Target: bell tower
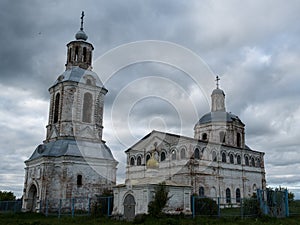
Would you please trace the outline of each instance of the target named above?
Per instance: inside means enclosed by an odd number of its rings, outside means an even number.
[[[94,48],[92,44],[87,42],[87,36],[83,30],[83,23],[84,13],[82,12],[80,29],[75,36],[76,40],[72,41],[67,44],[67,61],[65,71],[59,75],[53,85],[49,88],[50,98],[49,117],[48,121],[46,139],[35,150],[28,160],[26,160],[25,177],[23,199],[23,211],[34,211],[45,210],[46,204],[49,211],[54,210],[60,203],[55,199],[65,199],[78,198],[85,199],[85,209],[88,209],[88,198],[93,198],[97,195],[101,195],[104,190],[111,190],[116,182],[116,167],[118,163],[115,159],[110,149],[102,139],[104,98],[107,91],[103,84],[96,73],[92,71],[92,52]]]

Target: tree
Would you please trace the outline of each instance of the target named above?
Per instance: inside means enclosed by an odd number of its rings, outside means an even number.
[[[149,203],[148,207],[148,211],[151,216],[160,216],[162,213],[163,208],[165,207],[167,202],[170,198],[169,196],[168,198],[168,191],[166,187],[165,182],[159,184],[158,185],[155,189],[155,195],[154,200]]]
[[[12,193],[14,192],[8,191],[10,192],[4,191],[0,191],[0,201],[12,201],[16,200],[16,196]]]

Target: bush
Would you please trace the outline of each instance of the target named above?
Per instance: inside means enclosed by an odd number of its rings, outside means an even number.
[[[155,189],[155,195],[154,200],[149,203],[148,208],[148,212],[151,216],[158,217],[162,215],[162,210],[166,205],[166,204],[170,197],[168,197],[168,191],[167,191],[165,183],[164,182],[159,184],[158,185]]]
[[[195,214],[198,215],[217,215],[218,213],[218,206],[216,202],[210,198],[204,197],[206,198],[195,198]]]
[[[258,200],[254,197],[250,197],[252,198],[244,199],[243,202],[243,215],[246,216],[261,216],[261,212]]]

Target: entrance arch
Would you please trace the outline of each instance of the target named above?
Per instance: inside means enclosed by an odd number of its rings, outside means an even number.
[[[29,190],[28,195],[28,201],[27,208],[30,212],[34,212],[36,211],[37,201],[37,189],[35,185],[33,184],[32,184]]]
[[[135,204],[136,206],[135,200],[133,195],[129,194],[125,197],[124,202],[124,216],[126,220],[132,221],[135,217]]]

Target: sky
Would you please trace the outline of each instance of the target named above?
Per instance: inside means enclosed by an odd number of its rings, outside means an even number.
[[[226,110],[235,114],[246,124],[246,143],[253,149],[265,152],[265,164],[267,185],[271,187],[288,187],[300,200],[300,75],[300,47],[299,43],[300,33],[300,1],[252,0],[241,1],[235,0],[219,1],[213,0],[167,1],[141,1],[135,0],[121,1],[78,1],[36,0],[20,1],[0,0],[0,7],[0,141],[0,190],[12,191],[21,198],[23,188],[25,160],[29,158],[36,147],[44,140],[48,121],[49,94],[48,89],[65,69],[66,55],[66,44],[74,39],[75,33],[79,30],[81,11],[85,12],[84,29],[94,47],[93,62],[94,69],[108,90],[105,100],[103,138],[119,162],[116,182],[123,183],[125,175],[125,150],[154,129],[193,137],[193,128],[201,116],[210,110],[210,94],[215,86],[215,76],[220,75],[220,86],[226,94]]]

